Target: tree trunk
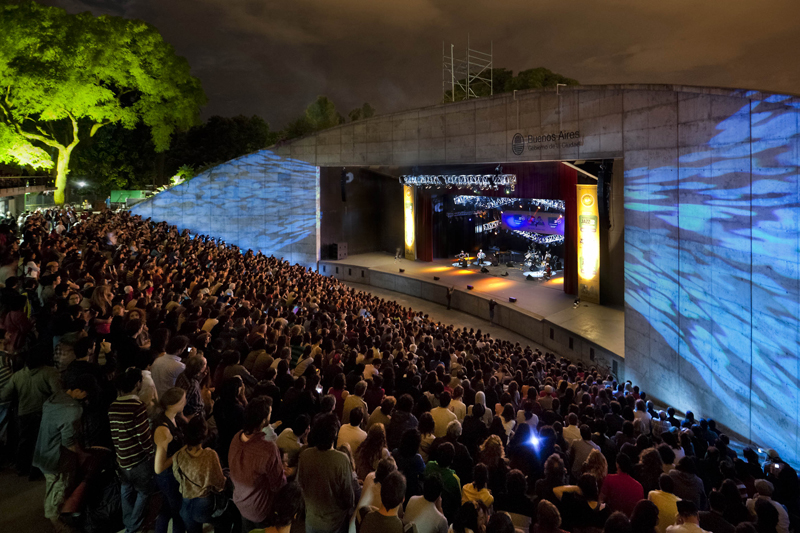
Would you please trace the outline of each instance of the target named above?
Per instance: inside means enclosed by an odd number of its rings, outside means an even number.
[[[59,150],[59,152],[56,167],[56,190],[54,196],[55,205],[60,205],[64,204],[67,181],[67,177],[71,152],[71,150]]]

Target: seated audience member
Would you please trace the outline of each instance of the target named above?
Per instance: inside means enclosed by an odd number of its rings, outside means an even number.
[[[681,500],[674,493],[674,483],[671,477],[666,474],[661,474],[659,478],[659,490],[651,490],[646,498],[657,506],[659,519],[656,527],[657,533],[665,533],[668,526],[675,524],[677,519],[677,502]]]
[[[630,458],[624,454],[618,454],[616,463],[617,473],[608,475],[604,480],[602,489],[600,495],[600,501],[608,505],[612,512],[617,511],[623,512],[626,516],[630,517],[637,502],[644,497],[642,485],[631,477],[633,470],[633,466]]]
[[[560,527],[562,522],[560,514],[557,507],[552,503],[546,500],[542,500],[537,504],[536,517],[536,522],[532,529],[533,533],[566,533]]]
[[[494,502],[494,498],[487,487],[489,474],[488,469],[485,464],[479,463],[473,468],[473,482],[466,484],[462,487],[462,495],[461,504],[466,503],[468,501],[482,501],[487,508],[490,508]]]
[[[412,496],[406,506],[403,521],[405,525],[414,524],[418,533],[448,533],[448,522],[441,510],[442,483],[440,477],[434,474],[426,479],[422,495]]]
[[[703,511],[699,512],[699,520],[698,524],[701,529],[706,530],[712,533],[735,533],[736,527],[726,520],[723,515],[725,508],[725,498],[720,492],[715,489],[708,494],[709,511]]]
[[[667,533],[708,533],[699,527],[699,518],[698,509],[695,503],[690,500],[682,500],[677,503],[678,513],[676,524],[667,528]]]
[[[779,518],[777,529],[779,533],[789,533],[790,520],[786,508],[781,504],[773,500],[772,497],[774,490],[772,483],[764,479],[759,479],[755,481],[755,487],[757,494],[755,498],[747,499],[746,506],[751,515],[756,516],[755,504],[760,500],[768,502],[774,506],[778,514]]]

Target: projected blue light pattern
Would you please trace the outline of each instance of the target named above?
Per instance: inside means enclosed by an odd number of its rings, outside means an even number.
[[[308,163],[277,155],[268,150],[262,150],[215,167],[197,176],[190,181],[158,194],[151,199],[134,206],[131,212],[159,221],[163,220],[189,232],[209,235],[238,246],[243,250],[251,249],[284,258],[290,262],[310,266],[316,264],[318,247],[319,177],[317,167]]]
[[[777,449],[783,458],[797,465],[800,461],[799,433],[800,345],[800,297],[798,238],[800,234],[800,111],[796,102],[781,96],[759,101],[720,97],[711,105],[731,110],[709,126],[701,121],[676,124],[681,149],[642,150],[630,157],[626,152],[625,191],[626,365],[627,377],[643,382],[657,396],[681,409],[693,409],[698,416],[711,415],[734,431],[760,445]]]

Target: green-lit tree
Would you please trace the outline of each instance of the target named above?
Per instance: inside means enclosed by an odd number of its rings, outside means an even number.
[[[100,129],[116,123],[129,130],[142,123],[149,129],[156,151],[167,150],[173,131],[188,128],[196,123],[200,107],[206,100],[199,80],[191,76],[189,66],[162,38],[156,29],[143,22],[108,16],[95,17],[89,13],[71,15],[62,9],[27,2],[0,7],[0,161],[40,168],[55,168],[56,182],[55,202],[63,204],[71,155],[82,139],[95,136]]]
[[[375,113],[375,109],[368,103],[364,103],[362,107],[356,108],[350,111],[348,115],[351,121],[352,122],[357,121],[363,119],[371,118]]]

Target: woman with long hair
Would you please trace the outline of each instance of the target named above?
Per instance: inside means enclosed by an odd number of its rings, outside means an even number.
[[[216,452],[211,449],[202,447],[207,435],[207,426],[204,417],[194,417],[189,422],[184,431],[185,446],[175,454],[172,467],[176,479],[180,485],[180,491],[183,498],[181,509],[181,515],[188,533],[202,533],[204,523],[209,523],[215,510],[213,492],[223,492],[226,480]]]
[[[419,424],[418,428],[421,435],[421,440],[419,450],[419,452],[425,462],[429,460],[430,447],[434,439],[436,438],[434,434],[435,424],[433,417],[430,413],[426,412],[421,415],[419,419]]]
[[[513,405],[510,403],[506,403],[504,407],[500,417],[502,420],[503,427],[506,433],[506,437],[510,438],[513,431],[516,425],[515,411]]]
[[[387,446],[384,424],[377,423],[369,431],[366,438],[358,447],[355,453],[356,472],[360,481],[363,481],[369,473],[375,471],[380,460],[390,456]]]
[[[645,496],[652,490],[658,490],[659,486],[659,478],[663,471],[663,463],[660,455],[655,448],[648,448],[641,453],[639,463],[635,465],[634,474],[634,478],[643,486]]]
[[[478,520],[478,515],[477,502],[470,501],[463,504],[458,510],[453,520],[453,522],[449,530],[449,533],[480,533],[480,528]]]
[[[154,467],[156,484],[163,496],[160,510],[155,525],[156,533],[167,533],[170,519],[173,521],[172,529],[173,533],[182,533],[186,530],[180,513],[182,504],[180,487],[173,474],[172,467],[173,457],[184,445],[182,432],[176,424],[176,418],[182,411],[186,402],[185,390],[175,387],[164,392],[160,400],[161,411],[154,417],[152,424],[154,429],[155,457]]]
[[[98,285],[92,292],[90,309],[94,312],[93,326],[97,334],[104,337],[110,333],[110,329],[112,318],[112,306],[113,294],[109,285]]]
[[[593,450],[585,461],[582,467],[582,474],[592,474],[597,481],[598,490],[600,489],[605,478],[608,474],[608,464],[604,455],[599,450]]]
[[[504,450],[503,443],[497,435],[490,435],[480,447],[477,459],[477,462],[485,464],[489,471],[489,481],[488,486],[489,490],[495,494],[500,494],[505,490],[508,468]]]

